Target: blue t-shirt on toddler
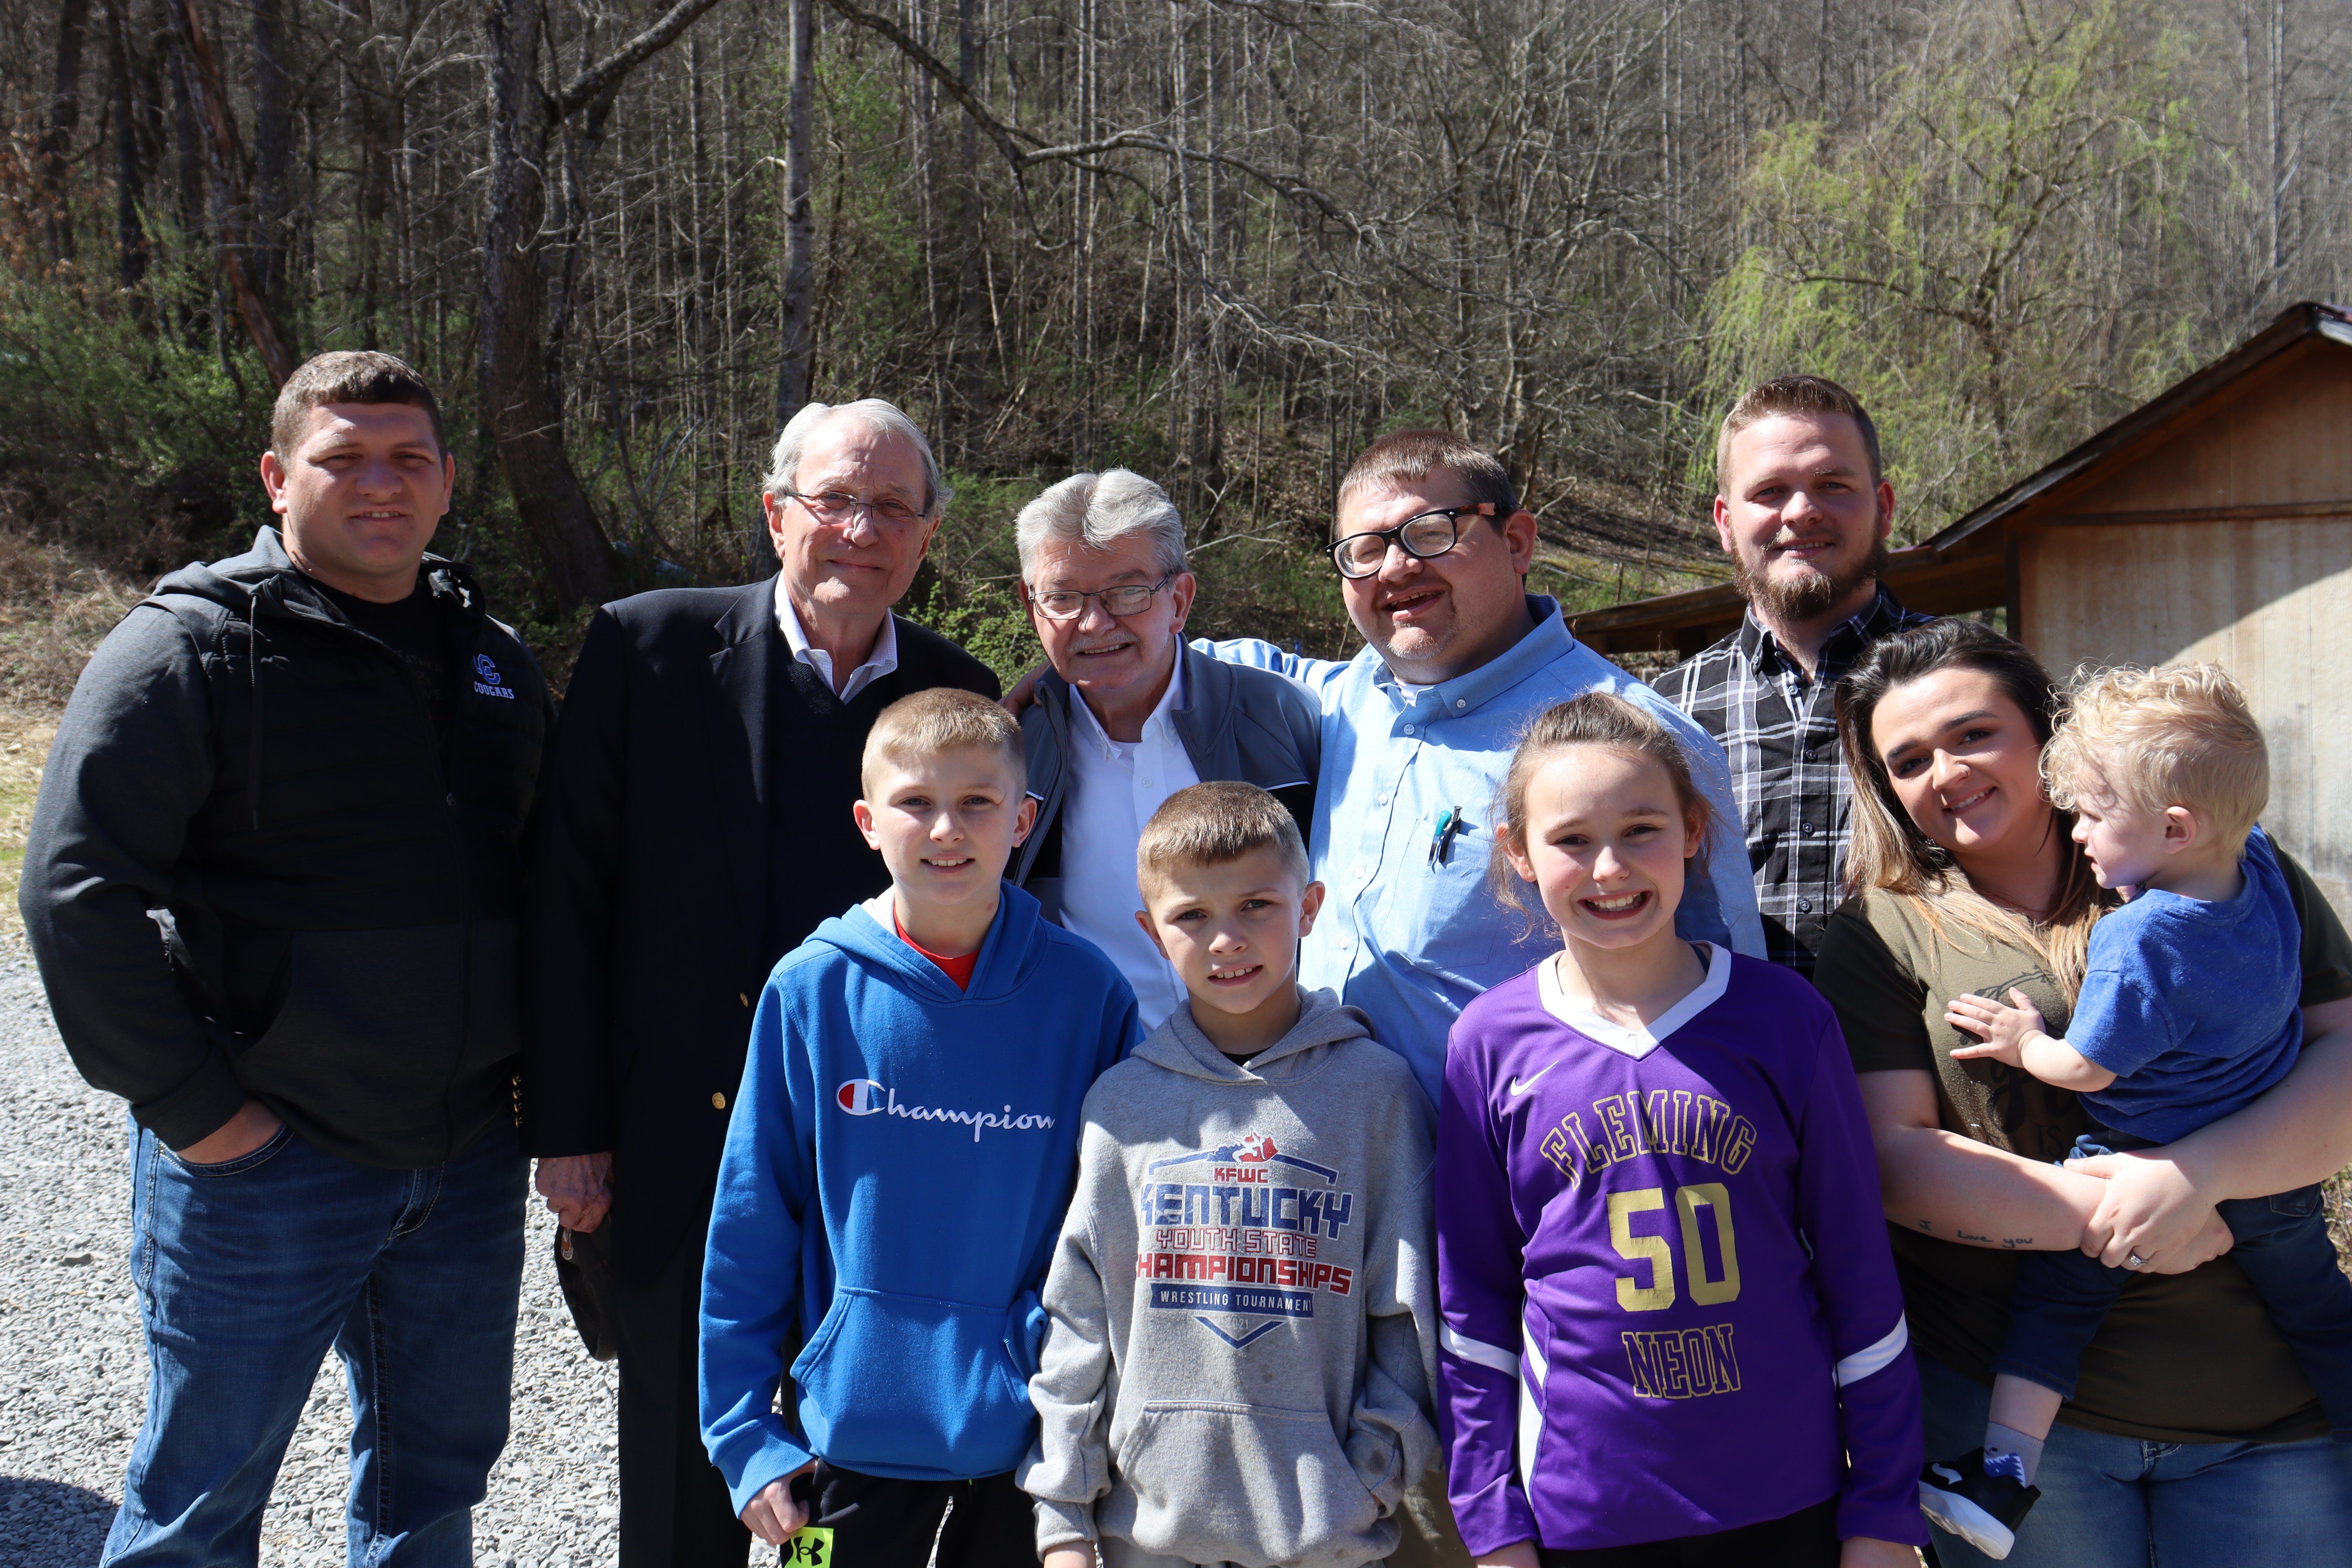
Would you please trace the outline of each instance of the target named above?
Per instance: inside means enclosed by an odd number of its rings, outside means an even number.
[[[2107,1089],[2080,1096],[2100,1121],[2117,1131],[2167,1143],[2242,1108],[2288,1074],[2302,1047],[2300,922],[2269,840],[2259,826],[2250,832],[2241,864],[2244,883],[2235,899],[2210,902],[2149,889],[2096,922],[2090,938],[2085,978],[2065,1037],[2077,1053],[2118,1076]]]

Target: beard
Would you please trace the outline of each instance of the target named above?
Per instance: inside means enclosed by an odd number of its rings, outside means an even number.
[[[1791,579],[1775,580],[1768,571],[1752,571],[1745,556],[1734,552],[1735,584],[1744,598],[1783,623],[1803,623],[1816,620],[1845,602],[1860,587],[1882,575],[1890,554],[1885,538],[1874,538],[1870,550],[1834,574],[1808,570]]]

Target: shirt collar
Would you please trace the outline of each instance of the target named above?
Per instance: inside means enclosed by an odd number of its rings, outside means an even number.
[[[1901,628],[1907,612],[1881,582],[1870,604],[1837,626],[1825,640],[1815,666],[1815,680],[1822,682],[1832,681],[1843,673],[1871,642]],[[1785,656],[1772,634],[1763,626],[1750,603],[1735,637],[1735,647],[1748,663],[1760,671],[1776,671],[1784,664],[1796,668],[1796,661]]]
[[[832,681],[831,655],[812,646],[792,604],[783,574],[777,574],[774,599],[777,624],[795,660],[820,669]],[[895,615],[887,612],[866,660],[851,672],[851,680],[869,672],[868,679],[895,672],[898,666],[898,643]],[[845,683],[843,693],[845,700],[850,695]]]
[[[1185,668],[1184,647],[1180,639],[1169,684],[1143,726],[1143,739],[1150,739],[1155,727],[1165,729],[1172,723],[1172,713],[1186,707],[1184,693]],[[1103,758],[1115,760],[1118,754],[1115,746],[1075,685],[1066,688],[1078,730]]]
[[[1400,705],[1423,710],[1431,716],[1458,717],[1475,712],[1577,647],[1562,617],[1558,601],[1547,595],[1527,595],[1524,601],[1534,624],[1516,644],[1487,663],[1435,686],[1407,689],[1380,658],[1377,648],[1367,647],[1360,657],[1371,660],[1375,683],[1389,690]]]

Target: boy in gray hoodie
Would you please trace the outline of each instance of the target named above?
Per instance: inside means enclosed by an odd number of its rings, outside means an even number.
[[[1034,1499],[1043,1567],[1151,1568],[1229,1563],[1246,1568],[1352,1568],[1387,1557],[1400,1538],[1400,1499],[1437,1457],[1432,1410],[1437,1323],[1432,1228],[1433,1112],[1404,1061],[1372,1039],[1362,1014],[1295,981],[1297,947],[1323,899],[1291,816],[1271,795],[1249,784],[1218,782],[1181,790],[1156,812],[1139,840],[1139,921],[1181,977],[1190,1000],[1089,1091],[1083,1107],[1078,1184],[1044,1289],[1050,1327],[1030,1390],[1043,1429],[1015,1479]]]

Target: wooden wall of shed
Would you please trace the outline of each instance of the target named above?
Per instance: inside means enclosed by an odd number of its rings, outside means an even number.
[[[2341,502],[2352,512],[2352,347],[2315,336],[2277,355],[2184,415],[2149,431],[2038,500],[2011,525],[2028,526],[2058,514],[2131,513]]]
[[[2352,723],[2347,722],[2344,675],[2352,666],[2352,508],[2340,517],[2039,529],[2019,541],[2021,632],[2044,664],[2062,680],[2080,664],[2114,665],[2210,660],[2229,668],[2245,689],[2270,742],[2273,789],[2263,825],[2308,867],[2337,910],[2352,916]]]

